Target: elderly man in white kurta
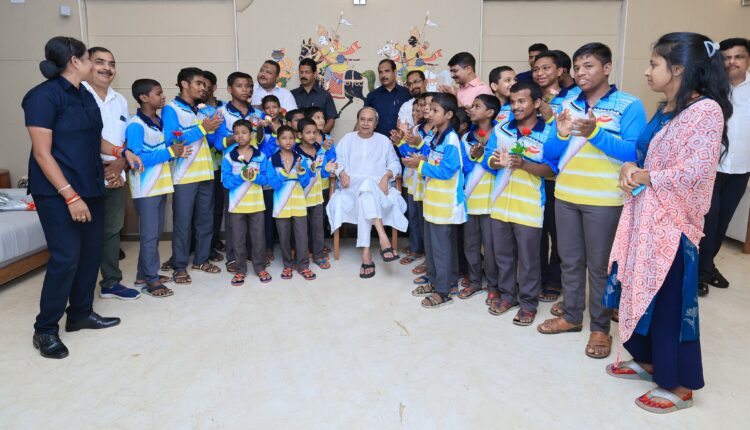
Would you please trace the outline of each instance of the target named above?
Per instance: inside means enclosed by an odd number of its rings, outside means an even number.
[[[357,131],[346,134],[339,142],[336,147],[338,167],[335,172],[339,179],[338,188],[331,198],[327,208],[327,212],[331,226],[331,231],[338,229],[342,223],[357,224],[357,247],[363,247],[362,265],[359,277],[371,278],[375,273],[370,247],[371,230],[374,225],[378,234],[383,260],[389,262],[399,258],[397,252],[393,249],[384,229],[385,224],[403,232],[408,228],[408,221],[404,215],[406,203],[399,193],[392,185],[401,168],[398,158],[390,140],[383,135],[374,132],[377,121],[377,112],[371,108],[362,108],[357,115]]]

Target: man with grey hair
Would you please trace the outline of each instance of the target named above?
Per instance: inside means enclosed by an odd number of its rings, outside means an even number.
[[[343,223],[357,224],[357,247],[363,247],[362,263],[360,274],[360,278],[372,278],[375,273],[375,267],[370,250],[370,236],[373,225],[377,231],[383,260],[389,262],[400,258],[393,248],[384,229],[385,224],[405,232],[409,224],[404,214],[407,204],[393,185],[394,180],[401,168],[397,155],[389,139],[375,131],[378,119],[378,115],[374,108],[364,107],[357,114],[356,131],[348,133],[337,144],[337,164],[336,175],[339,179],[336,192],[332,195],[327,208],[327,212],[332,231],[336,231]]]

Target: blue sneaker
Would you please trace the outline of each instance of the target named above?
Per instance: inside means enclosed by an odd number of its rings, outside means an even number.
[[[121,300],[135,300],[139,298],[141,294],[138,290],[126,287],[120,283],[116,283],[110,288],[101,287],[100,291],[99,296],[104,299],[108,299],[113,298]]]

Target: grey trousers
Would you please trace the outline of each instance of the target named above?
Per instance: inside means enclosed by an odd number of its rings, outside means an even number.
[[[159,239],[162,233],[164,226],[165,209],[167,200],[167,194],[157,196],[132,199],[139,218],[139,233],[140,237],[139,254],[137,266],[137,279],[143,279],[149,284],[154,284],[158,282],[159,278],[160,260],[158,246],[159,248]]]
[[[298,272],[299,271],[309,268],[307,225],[307,217],[293,217],[289,218],[276,218],[276,225],[279,236],[280,247],[282,252],[282,259],[285,268],[291,268],[296,264]],[[291,251],[292,247],[291,242],[292,231],[294,236],[295,260],[292,260]]]
[[[492,236],[498,273],[498,288],[500,292],[500,299],[514,304],[519,303],[523,310],[537,311],[538,297],[541,287],[541,274],[539,270],[540,246],[542,233],[542,229],[491,219]]]
[[[253,268],[256,274],[265,271],[265,212],[261,211],[254,213],[229,213],[228,221],[231,226],[233,250],[236,261],[237,273],[247,273],[247,261],[248,251],[247,240],[248,232],[251,239],[251,259],[253,264]]]
[[[228,190],[224,189],[224,201],[223,199],[224,211],[223,215],[225,222],[224,228],[225,230],[225,236],[226,258],[226,262],[236,261],[233,245],[232,234],[232,229],[231,224],[229,221],[229,213],[228,209],[229,201]]]
[[[317,205],[307,207],[308,239],[309,250],[312,254],[314,259],[321,259],[325,258],[324,250],[325,224],[325,215],[326,213],[324,204],[322,203]]]
[[[602,298],[606,286],[608,262],[622,206],[598,206],[575,204],[557,199],[555,204],[558,251],[561,259],[562,281],[564,300],[564,319],[571,324],[582,324],[585,306],[586,288],[586,274],[588,269],[590,330],[609,333],[612,310],[602,306]]]
[[[413,195],[407,193],[408,234],[409,236],[409,248],[410,252],[418,254],[424,253],[423,226],[424,222],[422,210],[422,201],[415,201]]]
[[[446,295],[450,293],[451,287],[455,285],[459,276],[458,272],[457,257],[457,225],[450,224],[446,225],[440,224],[435,224],[425,221],[424,226],[424,240],[427,270],[427,275],[434,290],[441,294]]]
[[[193,264],[200,265],[207,262],[211,249],[211,242],[213,234],[213,207],[214,203],[213,194],[214,188],[213,179],[194,183],[181,185],[174,185],[173,204],[173,236],[172,247],[175,271],[182,271],[186,269],[189,257],[192,220],[193,214],[195,214],[196,242]]]
[[[475,288],[481,288],[483,279],[483,274],[488,280],[488,288],[497,288],[498,280],[498,272],[496,263],[492,237],[491,220],[489,215],[469,215],[468,220],[463,226],[463,242],[464,254],[467,262],[470,287]],[[485,257],[482,262],[482,249]]]
[[[106,189],[104,204],[105,205],[101,247],[101,259],[100,266],[102,278],[99,285],[103,288],[111,288],[122,280],[123,276],[119,266],[120,244],[120,234],[124,224],[126,186],[112,189]]]

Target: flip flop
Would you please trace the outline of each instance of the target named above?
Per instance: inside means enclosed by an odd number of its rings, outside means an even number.
[[[375,276],[375,266],[374,262],[369,264],[362,263],[361,265],[361,269],[363,269],[363,272],[359,274],[359,277],[363,279],[367,279],[371,278]],[[367,270],[368,269],[373,269],[372,272],[368,273],[364,273],[364,269],[365,270]]]
[[[616,368],[614,363],[608,364],[606,367],[606,373],[611,376],[622,379],[641,380],[649,382],[653,382],[653,376],[649,373],[641,366],[633,360],[627,360],[629,361],[620,362]],[[619,369],[627,369],[633,372],[631,373],[615,373]]]
[[[141,288],[141,293],[148,295],[155,298],[165,298],[173,295],[175,293],[170,289],[163,285],[159,284],[159,285],[153,287],[145,286]],[[162,291],[163,290],[167,290],[166,294],[157,295],[153,293],[158,291]]]
[[[413,280],[413,283],[417,285],[424,285],[429,283],[429,278],[426,276],[419,276]]]
[[[542,328],[549,324],[550,324],[558,318],[562,318],[563,317],[558,317],[553,319],[549,319],[537,326],[537,331],[542,334],[556,334],[565,333],[582,332],[582,324],[575,325],[569,329],[549,330]]]
[[[639,407],[647,411],[658,414],[664,414],[674,412],[692,407],[693,405],[693,401],[692,396],[686,400],[669,391],[662,388],[656,388],[635,399],[635,404]],[[654,398],[657,397],[665,399],[671,402],[673,406],[664,408],[651,406],[644,403],[645,400]]]
[[[400,256],[394,251],[392,247],[388,247],[380,251],[380,254],[384,262],[391,262],[396,260],[400,258]],[[392,257],[386,257],[385,254],[390,252],[391,256]]]
[[[419,260],[424,258],[424,254],[416,254],[409,252],[403,257],[399,261],[401,265],[408,265],[413,263]]]

